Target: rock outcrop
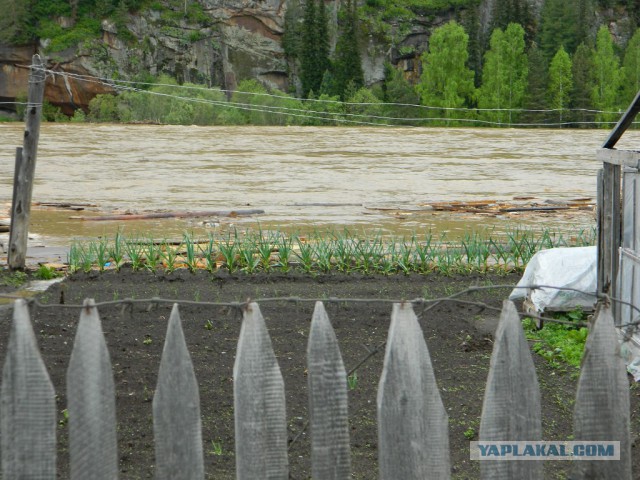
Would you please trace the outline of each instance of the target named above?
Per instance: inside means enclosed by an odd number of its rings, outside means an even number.
[[[287,91],[291,89],[289,72],[296,70],[287,64],[282,44],[287,0],[186,0],[180,9],[165,7],[164,11],[149,9],[128,16],[117,24],[104,20],[101,27],[101,37],[60,52],[51,52],[49,39],[41,39],[38,44],[23,46],[0,46],[0,101],[9,102],[25,97],[31,56],[36,52],[45,58],[48,70],[69,75],[48,74],[45,98],[68,114],[79,108],[87,110],[89,101],[97,95],[115,91],[109,79],[144,81],[145,76],[166,73],[182,81],[220,87],[232,91],[243,79],[256,79],[269,87]],[[391,21],[382,28],[385,33],[379,36],[372,25],[361,45],[365,83],[371,85],[383,80],[385,63],[390,62],[404,70],[407,77],[416,82],[420,73],[420,55],[427,49],[432,30],[454,18],[454,11],[438,15],[418,16],[408,24]],[[482,24],[489,25],[494,0],[482,0],[479,9]],[[336,31],[337,7],[341,1],[326,0],[329,13],[331,33]],[[66,28],[73,23],[70,18],[58,18],[60,25]],[[537,14],[543,0],[532,0]],[[97,81],[82,76],[97,77],[105,80]]]

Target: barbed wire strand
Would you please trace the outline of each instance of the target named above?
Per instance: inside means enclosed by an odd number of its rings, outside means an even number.
[[[472,286],[448,296],[432,299],[423,298],[405,299],[317,297],[312,298],[298,297],[267,297],[259,299],[249,299],[244,301],[224,302],[214,302],[154,297],[140,299],[130,298],[99,302],[94,303],[93,307],[97,308],[121,305],[131,307],[137,304],[147,304],[151,305],[166,304],[175,304],[189,306],[227,307],[241,311],[250,303],[275,303],[279,302],[296,303],[307,303],[324,302],[328,304],[353,303],[379,303],[383,304],[410,303],[414,306],[426,306],[420,313],[420,316],[442,303],[447,302],[452,302],[499,312],[503,309],[478,301],[464,300],[457,297],[485,290],[500,289],[525,289],[529,290],[546,289],[552,289],[560,291],[569,291],[591,296],[600,300],[615,302],[629,307],[640,313],[640,307],[626,301],[605,295],[569,287],[561,287],[546,285],[528,285],[524,286],[503,284],[505,285]],[[15,299],[24,299],[29,305],[42,309],[56,308],[65,309],[81,309],[87,307],[83,304],[51,303],[42,303],[36,297],[26,298],[9,294],[0,294],[0,298]],[[518,312],[523,316],[529,316],[547,322],[581,326],[575,322],[570,322],[550,317],[541,317],[532,312]]]

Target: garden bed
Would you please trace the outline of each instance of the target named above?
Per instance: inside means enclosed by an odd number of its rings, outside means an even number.
[[[119,271],[76,273],[37,297],[42,304],[80,304],[87,296],[98,302],[158,298],[195,302],[228,302],[277,297],[323,298],[337,336],[347,370],[354,368],[375,349],[380,349],[360,366],[350,383],[349,398],[353,478],[377,479],[376,397],[391,309],[389,303],[328,301],[333,298],[404,299],[446,297],[473,286],[514,285],[520,274],[419,275],[303,274],[294,272],[249,275],[179,269],[170,273],[137,271],[124,267]],[[469,461],[469,440],[477,440],[484,390],[492,347],[492,335],[499,313],[478,303],[500,308],[510,289],[496,288],[465,294],[459,298],[476,303],[444,302],[420,316],[421,306],[416,308],[430,351],[443,402],[449,414],[451,458],[454,478],[479,478],[479,463]],[[99,308],[113,366],[117,396],[118,438],[121,479],[153,478],[152,401],[171,303],[142,302],[127,306],[116,304]],[[241,318],[236,307],[182,304],[180,310],[185,334],[199,383],[207,479],[235,479],[233,399],[232,371]],[[313,303],[292,300],[260,304],[284,378],[286,392],[291,479],[310,479],[310,433],[304,430],[307,418],[306,373],[306,348]],[[42,353],[56,390],[60,425],[58,432],[60,478],[68,478],[68,456],[65,420],[65,376],[79,315],[79,309],[32,307],[34,327]],[[534,355],[542,391],[544,440],[570,439],[577,369],[561,364],[553,367],[541,357]],[[640,392],[632,385],[632,440],[640,433]],[[0,355],[4,358],[9,328],[10,310],[1,310]],[[547,479],[570,468],[570,462],[546,462]],[[635,472],[640,472],[638,448],[633,448]]]

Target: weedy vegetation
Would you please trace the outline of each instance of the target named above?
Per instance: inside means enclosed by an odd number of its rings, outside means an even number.
[[[567,366],[574,367],[577,371],[580,367],[588,334],[588,328],[579,325],[586,321],[586,315],[580,308],[569,312],[557,313],[554,318],[568,322],[577,322],[576,326],[556,323],[546,322],[541,329],[537,329],[535,322],[529,318],[523,319],[523,325],[527,338],[533,342],[532,349],[546,360],[555,368],[562,368]]]

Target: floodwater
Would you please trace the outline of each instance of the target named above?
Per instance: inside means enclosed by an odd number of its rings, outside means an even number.
[[[592,225],[594,215],[494,217],[411,211],[419,205],[435,201],[508,200],[518,196],[531,196],[541,200],[564,200],[596,196],[596,151],[608,134],[608,130],[526,130],[510,129],[347,127],[223,127],[63,124],[44,124],[41,130],[33,198],[34,202],[90,203],[98,206],[79,215],[96,215],[92,210],[109,213],[118,212],[192,211],[262,209],[266,213],[248,218],[205,218],[144,221],[95,222],[68,218],[77,212],[34,210],[31,231],[54,243],[106,234],[113,236],[118,229],[166,237],[188,230],[206,231],[218,222],[223,226],[299,229],[325,228],[359,230],[365,229],[404,234],[424,229],[451,231],[483,228],[504,228],[515,223]],[[0,124],[0,202],[11,202],[15,147],[22,145],[23,124]],[[630,131],[621,140],[621,149],[640,143],[640,133]],[[392,213],[377,207],[398,207],[405,214]]]

